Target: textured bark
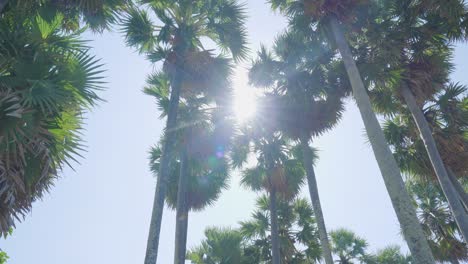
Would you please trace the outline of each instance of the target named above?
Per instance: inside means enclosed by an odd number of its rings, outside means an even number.
[[[185,264],[187,238],[188,218],[187,193],[188,184],[189,172],[190,171],[188,162],[187,149],[182,150],[180,171],[178,187],[177,200],[176,227],[175,239],[175,243],[174,264]]]
[[[271,230],[272,252],[272,264],[279,264],[281,263],[279,238],[278,215],[277,210],[277,201],[276,192],[273,187],[270,193],[270,212]]]
[[[459,196],[464,206],[466,211],[468,212],[468,195],[463,187],[451,169],[447,167],[447,172],[449,177]]]
[[[366,131],[383,178],[386,188],[391,200],[394,210],[399,221],[406,241],[416,264],[426,264],[435,263],[429,246],[420,224],[417,218],[415,209],[412,204],[410,197],[406,189],[398,166],[390,150],[386,141],[382,130],[371,105],[370,99],[365,88],[345,37],[340,25],[336,17],[330,17],[329,21],[332,32],[341,55],[353,90],[353,95],[362,117]]]
[[[315,174],[312,162],[312,153],[310,148],[308,144],[308,137],[302,137],[301,142],[305,169],[306,171],[310,197],[314,212],[314,215],[317,223],[318,229],[322,250],[322,254],[326,264],[334,264],[333,260],[325,222],[322,211],[318,190]]]
[[[164,204],[169,174],[170,162],[170,157],[172,156],[173,148],[176,138],[175,130],[177,123],[177,118],[181,86],[181,76],[178,76],[183,72],[176,67],[176,68],[171,86],[171,91],[169,107],[167,117],[165,136],[160,163],[159,173],[157,178],[155,194],[149,232],[145,260],[144,264],[156,264],[158,253],[158,249]]]
[[[419,134],[423,142],[428,155],[437,178],[451,210],[458,227],[466,243],[468,236],[468,216],[458,194],[453,185],[449,177],[438,150],[430,128],[422,112],[417,105],[415,98],[408,86],[403,82],[401,89],[401,93],[405,101],[407,106],[411,113],[419,131]]]

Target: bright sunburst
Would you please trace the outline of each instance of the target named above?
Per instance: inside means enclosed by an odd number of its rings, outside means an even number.
[[[248,86],[246,82],[242,82],[235,85],[234,96],[234,110],[236,117],[239,122],[243,122],[247,120],[252,117],[255,113],[256,107],[256,96],[254,88]]]

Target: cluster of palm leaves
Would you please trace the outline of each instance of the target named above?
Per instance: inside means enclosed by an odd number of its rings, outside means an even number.
[[[49,190],[63,167],[75,161],[83,147],[80,134],[84,113],[101,99],[96,93],[102,88],[101,66],[79,36],[88,28],[95,32],[102,32],[117,24],[121,26],[127,45],[136,49],[159,69],[148,77],[145,93],[155,98],[167,125],[161,140],[151,151],[150,166],[157,179],[154,203],[145,260],[146,264],[156,264],[164,203],[177,211],[174,263],[183,264],[187,256],[195,263],[314,263],[323,260],[326,264],[338,263],[408,263],[410,258],[400,254],[397,248],[388,248],[374,255],[366,253],[366,242],[348,230],[327,231],[321,205],[314,167],[317,154],[312,145],[314,139],[334,128],[344,112],[344,101],[348,96],[354,98],[363,120],[366,132],[414,263],[423,264],[447,261],[457,263],[468,259],[468,196],[466,192],[468,172],[468,87],[451,81],[453,43],[468,38],[468,8],[463,0],[269,0],[269,5],[288,19],[288,25],[269,48],[262,46],[250,64],[249,83],[260,90],[256,115],[246,122],[237,125],[233,117],[231,80],[235,63],[248,59],[245,6],[236,0],[1,0],[0,5],[0,234],[6,235],[17,219],[21,219],[31,208],[31,204]],[[231,169],[240,169],[242,177],[241,185],[261,194],[253,220],[241,223],[238,230],[210,228],[202,245],[186,254],[189,212],[201,210],[215,202],[227,186]],[[298,194],[305,183],[308,187],[311,205]]]
[[[157,182],[154,205],[145,261],[146,264],[156,262],[164,201],[172,195],[177,208],[175,263],[185,263],[188,210],[199,209],[215,200],[220,190],[226,186],[227,173],[226,156],[229,146],[229,114],[228,104],[231,98],[230,76],[232,71],[232,60],[240,60],[246,58],[246,32],[244,26],[245,16],[243,6],[233,0],[209,0],[207,1],[141,1],[141,6],[132,8],[122,23],[128,45],[133,46],[146,55],[154,63],[163,62],[162,70],[154,75],[149,82],[152,86],[146,91],[154,95],[167,116],[165,134],[161,142],[160,150],[155,150],[157,158]],[[212,40],[217,46],[218,50],[206,50],[202,41],[203,37]],[[153,21],[152,17],[156,17],[158,21]],[[177,174],[178,180],[174,179]]]
[[[209,227],[205,231],[205,238],[200,244],[188,252],[187,257],[193,264],[230,263],[248,264],[253,263],[271,263],[272,259],[271,250],[271,231],[269,205],[269,197],[262,196],[257,199],[257,208],[253,214],[251,220],[240,222],[239,229]],[[304,264],[309,263],[319,263],[322,256],[322,250],[320,246],[316,223],[311,205],[306,199],[298,198],[290,201],[282,201],[278,207],[280,230],[281,258],[282,263]],[[389,246],[374,253],[369,253],[367,241],[348,229],[341,228],[330,232],[331,251],[336,263],[345,264],[359,263],[366,264],[410,264],[412,260],[411,256],[403,254],[398,246]]]
[[[249,73],[250,83],[261,90],[256,116],[239,126],[224,124],[232,121],[229,110],[230,92],[229,82],[231,71],[221,63],[230,64],[227,54],[231,54],[234,61],[246,58],[246,48],[243,7],[235,0],[203,1],[141,1],[142,6],[132,8],[124,22],[124,30],[128,44],[137,48],[153,62],[163,61],[162,70],[148,81],[155,87],[150,89],[167,118],[166,130],[159,147],[153,149],[151,166],[157,175],[157,185],[145,263],[152,264],[156,261],[164,200],[177,210],[176,230],[175,263],[185,263],[188,210],[201,208],[214,201],[225,186],[229,167],[242,170],[241,184],[254,191],[265,193],[258,206],[269,215],[256,212],[254,222],[246,223],[238,230],[208,229],[207,240],[188,256],[196,263],[225,263],[215,256],[220,251],[213,246],[234,243],[230,257],[237,263],[312,263],[322,259],[328,264],[333,263],[333,255],[338,256],[340,263],[352,263],[354,258],[369,263],[385,263],[378,256],[370,257],[364,254],[364,242],[343,229],[332,234],[330,243],[321,207],[313,164],[315,153],[310,144],[314,138],[332,129],[339,121],[344,110],[343,100],[350,95],[355,99],[363,120],[367,134],[414,263],[463,260],[468,234],[467,194],[460,180],[466,178],[466,126],[467,122],[466,89],[463,85],[450,83],[452,42],[467,38],[467,9],[462,1],[404,1],[270,0],[271,8],[287,16],[289,23],[288,28],[278,36],[270,49],[262,47],[253,61]],[[307,181],[314,214],[314,242],[300,240],[291,230],[294,219],[285,220],[281,213],[285,206],[291,210],[300,199],[297,194]],[[435,199],[443,205],[449,215],[436,226],[425,210],[437,210],[435,203],[422,203],[423,192],[415,186],[440,186]],[[205,198],[203,204],[196,192],[204,189],[199,180],[211,182],[212,199]],[[398,250],[388,248],[380,257],[394,258],[395,263],[405,263],[409,258],[394,256]],[[211,39],[217,46],[216,50],[204,50],[203,37]],[[355,246],[336,251],[341,238]],[[223,164],[219,170],[209,166],[210,160]],[[386,119],[383,130],[380,125],[379,115]],[[203,141],[203,151],[192,144]],[[297,248],[296,243],[303,243],[304,252]],[[247,162],[252,156],[257,161],[253,165]],[[159,19],[153,22],[149,11]]]
[[[83,1],[79,4],[69,1],[2,1],[0,19],[0,234],[6,235],[8,231],[14,224],[15,219],[21,220],[31,208],[31,204],[50,189],[63,166],[76,162],[83,148],[81,137],[81,130],[83,122],[83,114],[100,100],[97,92],[102,89],[102,67],[98,60],[89,54],[89,47],[79,38],[83,27],[88,25],[96,29],[100,28],[91,22],[91,12],[96,18],[99,13],[91,10],[112,8],[116,14],[117,1]]]

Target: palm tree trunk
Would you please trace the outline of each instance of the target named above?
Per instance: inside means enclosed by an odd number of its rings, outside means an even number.
[[[310,197],[312,204],[315,218],[317,223],[320,240],[323,253],[323,258],[326,264],[334,264],[333,260],[329,241],[325,223],[322,211],[318,190],[315,174],[312,162],[312,155],[311,150],[308,143],[308,137],[304,136],[301,140],[301,144],[302,148],[304,163],[306,171]]]
[[[177,117],[178,111],[182,77],[179,75],[183,72],[176,65],[176,69],[172,79],[170,100],[167,118],[165,135],[160,163],[159,173],[157,178],[154,201],[153,206],[146,252],[145,260],[144,264],[156,264],[157,259],[161,225],[168,179],[169,176],[170,160],[173,150],[173,146],[176,140],[176,135],[175,131],[177,123]]]
[[[188,219],[187,192],[189,173],[187,149],[182,150],[179,180],[178,186],[177,201],[176,228],[175,241],[175,245],[174,264],[185,264],[186,250]]]
[[[446,167],[449,178],[456,190],[459,195],[460,198],[465,207],[465,209],[468,213],[468,195],[463,187],[453,172],[449,167]]]
[[[387,144],[382,130],[375,114],[372,109],[370,99],[365,88],[345,37],[340,25],[336,17],[330,17],[330,25],[337,45],[340,52],[353,90],[353,94],[362,117],[368,137],[370,142],[393,206],[409,248],[416,264],[426,264],[435,263],[429,246],[420,224],[417,218],[415,209],[412,204],[410,197],[406,189],[397,164]]]
[[[277,200],[275,187],[270,190],[270,212],[271,230],[272,252],[272,264],[280,264],[280,255],[279,234],[278,220],[277,207],[276,200]]]
[[[461,233],[464,238],[465,242],[468,241],[468,216],[456,190],[455,189],[448,175],[438,150],[430,128],[422,112],[417,105],[415,98],[408,86],[403,82],[401,89],[402,95],[408,108],[409,109],[418,128],[420,136],[422,140],[442,190],[446,198],[451,209],[452,213]]]

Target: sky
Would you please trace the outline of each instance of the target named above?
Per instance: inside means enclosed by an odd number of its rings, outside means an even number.
[[[148,149],[158,141],[165,122],[158,119],[159,114],[154,100],[141,92],[147,75],[155,69],[142,56],[126,46],[119,31],[100,35],[87,34],[86,38],[92,40],[93,53],[105,63],[107,88],[101,95],[106,101],[88,114],[84,137],[88,147],[83,159],[73,169],[65,169],[55,186],[42,200],[34,203],[32,211],[22,223],[18,223],[13,235],[6,240],[0,239],[0,247],[10,255],[9,264],[98,264],[109,263],[116,264],[143,263],[155,186],[155,179],[148,170]],[[370,146],[366,139],[362,121],[352,100],[347,103],[346,111],[340,124],[331,132],[315,140],[312,145],[320,150],[316,170],[318,185],[325,219],[329,231],[345,226],[368,240],[371,251],[393,244],[400,245],[406,250],[400,234],[399,227]],[[239,172],[233,172],[229,188],[215,205],[202,212],[190,214],[189,223],[188,248],[195,246],[204,238],[203,231],[207,226],[227,226],[236,227],[239,221],[249,219],[257,194],[238,186]],[[285,28],[285,19],[271,12],[265,1],[247,1],[249,17],[247,24],[252,51],[257,51],[261,43],[269,45],[277,34]],[[175,213],[167,208],[164,213],[159,251],[159,264],[171,263],[173,259],[174,226]],[[458,44],[454,58],[457,69],[452,75],[452,80],[468,84],[467,66],[468,44]],[[247,85],[246,66],[239,66],[234,79],[235,89],[253,89]],[[305,185],[301,195],[308,198]]]

